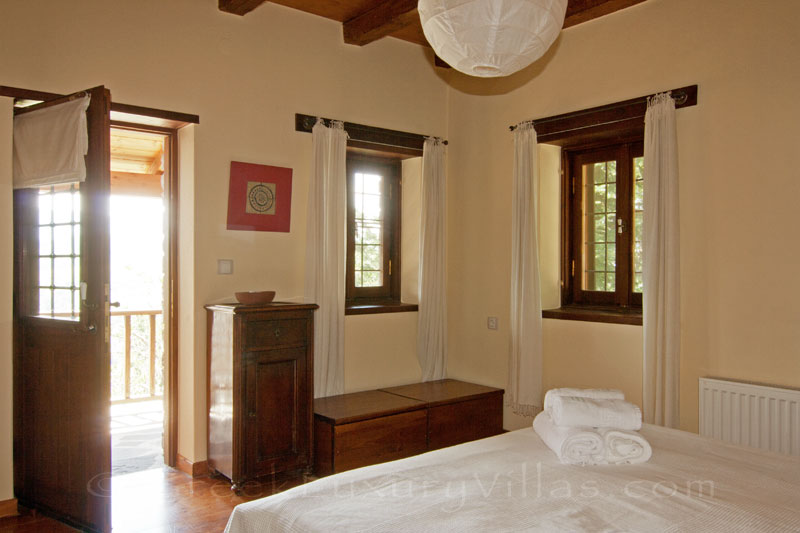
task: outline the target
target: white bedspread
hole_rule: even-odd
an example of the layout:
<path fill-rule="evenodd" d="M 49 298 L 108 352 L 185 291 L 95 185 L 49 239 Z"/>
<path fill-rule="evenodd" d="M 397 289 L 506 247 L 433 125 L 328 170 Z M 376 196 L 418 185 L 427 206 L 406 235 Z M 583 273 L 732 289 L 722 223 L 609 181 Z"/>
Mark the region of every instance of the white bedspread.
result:
<path fill-rule="evenodd" d="M 232 533 L 276 532 L 393 531 L 609 531 L 674 532 L 800 531 L 800 460 L 729 445 L 689 433 L 646 425 L 641 432 L 653 446 L 652 460 L 644 465 L 603 465 L 583 467 L 563 465 L 530 428 L 393 462 L 362 468 L 326 478 L 262 499 L 236 506 L 225 531 Z"/>

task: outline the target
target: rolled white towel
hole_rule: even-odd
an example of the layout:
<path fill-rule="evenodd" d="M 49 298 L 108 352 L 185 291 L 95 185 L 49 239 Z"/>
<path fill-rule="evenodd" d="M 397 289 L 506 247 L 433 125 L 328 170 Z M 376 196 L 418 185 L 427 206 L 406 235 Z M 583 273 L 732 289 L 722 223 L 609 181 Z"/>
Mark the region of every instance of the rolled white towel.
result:
<path fill-rule="evenodd" d="M 558 457 L 561 462 L 566 464 L 583 465 L 606 464 L 603 437 L 597 432 L 590 428 L 568 427 L 559 427 L 554 424 L 549 414 L 543 411 L 538 414 L 533 422 L 533 427 L 536 432 L 545 443 Z"/>
<path fill-rule="evenodd" d="M 625 400 L 624 394 L 622 391 L 614 389 L 590 389 L 568 388 L 558 388 L 548 390 L 545 395 L 544 402 L 544 409 L 548 410 L 554 398 L 560 396 L 582 397 L 596 399 L 612 399 Z"/>
<path fill-rule="evenodd" d="M 611 428 L 598 428 L 598 433 L 603 436 L 605 447 L 605 458 L 609 464 L 637 464 L 647 462 L 650 458 L 652 454 L 652 449 L 649 443 L 643 436 L 636 432 L 620 430 Z"/>
<path fill-rule="evenodd" d="M 551 404 L 549 412 L 555 424 L 561 426 L 596 427 L 607 427 L 625 430 L 637 430 L 641 428 L 642 420 L 641 410 L 634 404 L 618 399 L 596 399 L 580 397 L 558 396 L 551 399 Z"/>

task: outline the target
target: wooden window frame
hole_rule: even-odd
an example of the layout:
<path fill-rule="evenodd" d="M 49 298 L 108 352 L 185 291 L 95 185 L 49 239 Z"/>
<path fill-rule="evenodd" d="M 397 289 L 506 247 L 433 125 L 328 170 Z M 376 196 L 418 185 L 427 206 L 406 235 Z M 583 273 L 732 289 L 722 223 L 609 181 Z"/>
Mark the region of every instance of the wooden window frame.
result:
<path fill-rule="evenodd" d="M 575 303 L 571 265 L 573 255 L 570 229 L 575 209 L 570 201 L 572 188 L 568 153 L 642 141 L 644 137 L 644 117 L 647 106 L 647 100 L 653 94 L 623 101 L 533 120 L 539 143 L 556 145 L 562 147 L 561 222 L 561 308 L 543 310 L 542 317 L 561 319 L 642 325 L 641 305 L 634 300 L 632 305 L 627 306 L 581 303 Z M 677 109 L 698 105 L 698 85 L 692 85 L 670 90 Z"/>
<path fill-rule="evenodd" d="M 360 306 L 373 306 L 377 304 L 400 304 L 400 287 L 401 205 L 401 186 L 402 168 L 400 160 L 359 154 L 348 152 L 347 157 L 347 228 L 346 297 L 347 307 Z M 376 169 L 385 177 L 383 195 L 384 201 L 383 236 L 384 250 L 382 267 L 384 276 L 384 284 L 380 287 L 356 287 L 354 271 L 355 237 L 355 209 L 353 199 L 355 173 L 359 171 Z"/>
<path fill-rule="evenodd" d="M 567 211 L 564 237 L 562 244 L 566 267 L 563 277 L 562 303 L 566 305 L 579 306 L 616 307 L 641 312 L 643 294 L 633 292 L 633 265 L 634 189 L 635 181 L 632 160 L 643 155 L 643 143 L 641 139 L 632 138 L 623 143 L 583 149 L 568 149 L 563 151 L 564 181 L 563 187 L 565 200 L 561 208 Z M 614 292 L 587 291 L 582 288 L 581 278 L 583 274 L 583 198 L 584 190 L 581 174 L 582 165 L 611 160 L 617 161 L 616 173 L 617 191 L 616 207 L 617 219 L 622 221 L 623 233 L 615 232 L 615 250 L 617 255 Z"/>

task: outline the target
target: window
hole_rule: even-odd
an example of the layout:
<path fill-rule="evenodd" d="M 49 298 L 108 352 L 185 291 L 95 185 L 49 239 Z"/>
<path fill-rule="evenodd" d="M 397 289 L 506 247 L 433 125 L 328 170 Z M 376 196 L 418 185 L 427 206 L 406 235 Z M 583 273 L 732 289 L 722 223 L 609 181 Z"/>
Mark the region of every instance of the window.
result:
<path fill-rule="evenodd" d="M 569 214 L 565 218 L 568 222 L 565 256 L 569 265 L 564 299 L 567 304 L 588 305 L 640 309 L 642 304 L 643 146 L 641 140 L 590 149 L 570 149 L 565 151 L 564 160 L 569 182 L 569 201 L 564 203 Z"/>
<path fill-rule="evenodd" d="M 81 236 L 79 183 L 40 188 L 37 192 L 38 199 L 38 219 L 36 223 L 38 230 L 38 275 L 37 292 L 35 297 L 38 301 L 33 314 L 47 317 L 77 320 L 80 313 L 80 240 Z"/>
<path fill-rule="evenodd" d="M 346 297 L 349 303 L 370 303 L 391 301 L 400 302 L 399 250 L 400 244 L 400 188 L 401 164 L 399 160 L 385 159 L 348 153 L 347 163 L 348 183 Z"/>

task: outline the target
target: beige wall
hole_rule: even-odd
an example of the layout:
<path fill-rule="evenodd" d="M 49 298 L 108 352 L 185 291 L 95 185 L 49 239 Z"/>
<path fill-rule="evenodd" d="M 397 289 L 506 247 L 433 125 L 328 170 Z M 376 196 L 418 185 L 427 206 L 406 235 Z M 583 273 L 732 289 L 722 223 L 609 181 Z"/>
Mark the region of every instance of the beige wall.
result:
<path fill-rule="evenodd" d="M 12 174 L 12 133 L 13 99 L 0 97 L 0 228 L 4 228 L 0 234 L 0 257 L 8 258 L 0 263 L 0 502 L 13 498 L 12 437 L 13 433 L 12 390 L 12 304 L 13 262 L 9 259 L 13 257 Z"/>
<path fill-rule="evenodd" d="M 697 431 L 697 377 L 711 375 L 800 387 L 800 307 L 793 301 L 800 292 L 800 250 L 796 235 L 800 175 L 792 161 L 798 145 L 796 125 L 800 116 L 800 71 L 797 67 L 800 45 L 796 24 L 800 16 L 800 4 L 793 0 L 758 3 L 741 0 L 650 0 L 610 16 L 566 30 L 541 61 L 511 78 L 491 83 L 446 73 L 451 85 L 449 225 L 460 229 L 449 238 L 450 373 L 500 386 L 505 384 L 509 297 L 511 138 L 506 126 L 523 120 L 582 109 L 694 83 L 699 84 L 699 106 L 678 110 L 681 227 L 682 323 L 681 392 L 681 427 Z M 618 374 L 618 384 L 635 400 L 640 399 L 641 336 L 636 327 L 545 321 L 545 385 L 608 386 Z M 489 313 L 501 316 L 500 332 L 487 331 L 484 320 Z M 541 259 L 551 262 L 550 250 Z"/>
<path fill-rule="evenodd" d="M 181 192 L 182 206 L 193 205 L 191 242 L 181 241 L 182 250 L 194 247 L 194 261 L 181 260 L 182 285 L 192 288 L 181 293 L 181 339 L 179 452 L 190 460 L 205 459 L 205 303 L 231 297 L 236 290 L 276 289 L 278 299 L 297 299 L 303 294 L 308 176 L 311 158 L 311 135 L 294 131 L 294 113 L 301 112 L 429 135 L 446 136 L 446 85 L 435 73 L 422 47 L 389 38 L 360 48 L 342 43 L 341 24 L 267 2 L 244 18 L 219 12 L 216 1 L 97 0 L 69 3 L 35 0 L 28 2 L 4 2 L 0 22 L 0 70 L 3 84 L 63 93 L 105 83 L 114 101 L 199 114 L 202 123 L 194 129 L 194 193 Z M 382 385 L 396 378 L 392 373 L 398 363 L 405 369 L 396 376 L 416 376 L 412 361 L 415 351 L 416 313 L 401 317 L 386 315 L 346 319 L 346 387 L 350 390 Z M 226 231 L 226 218 L 229 165 L 231 160 L 293 167 L 291 232 L 285 233 Z M 224 277 L 216 274 L 217 258 L 234 259 L 234 275 Z"/>

